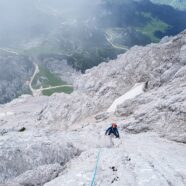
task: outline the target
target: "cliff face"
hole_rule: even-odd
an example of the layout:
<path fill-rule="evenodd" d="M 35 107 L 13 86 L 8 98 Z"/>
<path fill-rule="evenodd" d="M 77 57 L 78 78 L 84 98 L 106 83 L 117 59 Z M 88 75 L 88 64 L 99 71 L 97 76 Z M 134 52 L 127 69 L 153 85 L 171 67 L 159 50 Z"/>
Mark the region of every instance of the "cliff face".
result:
<path fill-rule="evenodd" d="M 158 44 L 153 44 L 143 47 L 135 46 L 131 50 L 108 63 L 103 63 L 93 69 L 87 70 L 85 74 L 80 76 L 75 82 L 76 91 L 70 95 L 60 94 L 56 94 L 48 98 L 43 96 L 39 97 L 23 96 L 20 98 L 0 107 L 0 126 L 1 140 L 0 147 L 2 150 L 0 153 L 0 170 L 3 174 L 0 175 L 0 181 L 7 185 L 27 185 L 31 184 L 51 186 L 64 185 L 76 186 L 90 183 L 91 179 L 91 173 L 93 169 L 98 147 L 102 149 L 102 157 L 98 168 L 99 176 L 98 174 L 96 185 L 106 186 L 111 185 L 177 185 L 184 186 L 186 182 L 185 168 L 186 136 L 186 30 L 177 36 L 170 38 L 165 38 Z M 107 113 L 107 110 L 114 101 L 119 97 L 126 94 L 137 83 L 145 83 L 144 91 L 131 99 L 126 100 L 116 107 L 113 113 Z M 104 132 L 108 124 L 114 121 L 118 124 L 121 135 L 120 144 L 114 147 L 110 146 L 107 137 L 104 137 Z M 78 154 L 80 156 L 71 161 L 69 160 Z M 37 173 L 44 169 L 47 170 L 41 174 Z M 71 162 L 64 167 L 64 164 L 69 161 Z M 10 160 L 17 160 L 11 163 Z M 53 179 L 58 176 L 59 178 Z"/>
<path fill-rule="evenodd" d="M 177 36 L 172 38 L 165 38 L 158 44 L 153 44 L 142 47 L 136 46 L 126 53 L 120 56 L 115 60 L 108 63 L 104 63 L 92 69 L 86 71 L 86 73 L 76 80 L 75 85 L 77 91 L 72 96 L 56 95 L 50 98 L 49 102 L 41 115 L 47 120 L 58 120 L 62 127 L 64 122 L 67 125 L 71 125 L 81 119 L 106 110 L 116 98 L 124 94 L 137 83 L 142 82 L 146 82 L 146 89 L 145 93 L 135 99 L 131 100 L 130 103 L 125 103 L 118 108 L 116 112 L 121 115 L 126 113 L 127 117 L 135 121 L 132 122 L 133 129 L 146 127 L 151 130 L 159 131 L 161 134 L 176 140 L 185 142 L 185 132 L 186 128 L 185 121 L 186 105 L 185 101 L 186 95 L 185 93 L 186 89 L 185 85 L 186 79 L 186 31 Z M 128 110 L 130 110 L 130 115 L 127 114 Z"/>

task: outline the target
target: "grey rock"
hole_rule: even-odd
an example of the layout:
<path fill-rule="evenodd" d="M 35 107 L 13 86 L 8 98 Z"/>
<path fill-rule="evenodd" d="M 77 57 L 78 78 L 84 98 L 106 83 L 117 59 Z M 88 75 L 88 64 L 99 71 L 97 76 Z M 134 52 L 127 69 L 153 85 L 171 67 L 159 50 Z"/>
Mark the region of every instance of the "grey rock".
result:
<path fill-rule="evenodd" d="M 29 170 L 31 170 L 39 166 L 58 163 L 59 164 L 64 164 L 79 153 L 78 149 L 74 147 L 71 143 L 68 142 L 62 134 L 58 134 L 57 132 L 52 134 L 44 132 L 28 131 L 30 132 L 19 133 L 15 132 L 9 133 L 1 138 L 0 145 L 1 150 L 0 153 L 0 182 L 4 182 L 10 179 L 18 176 Z"/>
<path fill-rule="evenodd" d="M 59 165 L 61 164 L 53 164 L 49 165 L 45 165 L 37 167 L 32 170 L 27 171 L 22 174 L 21 175 L 6 183 L 5 184 L 5 185 L 10 186 L 18 185 L 23 186 L 42 186 L 46 183 L 57 177 L 62 170 L 62 167 Z"/>
<path fill-rule="evenodd" d="M 105 120 L 109 118 L 109 114 L 107 113 L 101 113 L 97 115 L 96 114 L 95 118 L 97 122 L 100 122 Z"/>

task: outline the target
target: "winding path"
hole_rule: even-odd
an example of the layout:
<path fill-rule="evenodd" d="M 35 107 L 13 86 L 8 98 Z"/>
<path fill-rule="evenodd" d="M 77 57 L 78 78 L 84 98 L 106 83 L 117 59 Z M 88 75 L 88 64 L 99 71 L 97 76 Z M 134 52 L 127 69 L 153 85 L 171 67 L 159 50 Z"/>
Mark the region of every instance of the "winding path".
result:
<path fill-rule="evenodd" d="M 32 86 L 33 81 L 35 77 L 39 72 L 39 68 L 37 64 L 35 63 L 34 62 L 35 69 L 34 74 L 33 74 L 29 83 L 29 87 L 31 91 L 33 96 L 36 96 L 41 95 L 43 90 L 48 90 L 57 88 L 68 87 L 74 87 L 71 85 L 66 85 L 52 86 L 45 88 L 34 89 Z"/>
<path fill-rule="evenodd" d="M 33 74 L 29 83 L 29 87 L 33 95 L 35 95 L 35 91 L 38 91 L 32 87 L 32 84 L 35 77 L 39 72 L 39 68 L 37 64 L 35 63 L 34 62 L 35 69 L 34 74 Z"/>
<path fill-rule="evenodd" d="M 61 85 L 57 86 L 51 86 L 51 87 L 36 89 L 41 91 L 45 90 L 48 90 L 57 88 L 68 87 L 74 87 L 71 85 Z"/>
<path fill-rule="evenodd" d="M 18 53 L 9 49 L 4 48 L 0 48 L 0 50 L 10 53 L 17 55 L 18 55 Z"/>
<path fill-rule="evenodd" d="M 124 50 L 128 51 L 129 49 L 126 47 L 119 46 L 115 45 L 112 41 L 113 40 L 113 36 L 109 33 L 108 32 L 107 30 L 106 34 L 106 38 L 109 43 L 115 48 Z"/>

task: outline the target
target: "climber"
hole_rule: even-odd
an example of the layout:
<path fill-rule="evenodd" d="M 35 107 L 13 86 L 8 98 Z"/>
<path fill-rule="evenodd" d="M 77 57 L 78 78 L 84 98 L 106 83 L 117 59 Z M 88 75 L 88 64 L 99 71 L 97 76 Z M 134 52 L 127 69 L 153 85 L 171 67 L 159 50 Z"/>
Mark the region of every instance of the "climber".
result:
<path fill-rule="evenodd" d="M 118 141 L 113 140 L 114 135 L 116 138 L 120 138 L 119 131 L 118 133 L 117 125 L 114 123 L 112 123 L 112 126 L 107 129 L 105 133 L 106 136 L 108 134 L 110 138 L 109 137 L 110 141 L 108 148 L 109 146 L 109 148 L 114 147 L 118 147 L 120 144 L 117 143 L 120 141 L 116 140 Z"/>
<path fill-rule="evenodd" d="M 117 124 L 113 123 L 112 122 L 112 126 L 107 129 L 105 133 L 105 135 L 109 134 L 107 135 L 113 135 L 117 138 L 121 138 L 120 137 L 117 127 Z"/>

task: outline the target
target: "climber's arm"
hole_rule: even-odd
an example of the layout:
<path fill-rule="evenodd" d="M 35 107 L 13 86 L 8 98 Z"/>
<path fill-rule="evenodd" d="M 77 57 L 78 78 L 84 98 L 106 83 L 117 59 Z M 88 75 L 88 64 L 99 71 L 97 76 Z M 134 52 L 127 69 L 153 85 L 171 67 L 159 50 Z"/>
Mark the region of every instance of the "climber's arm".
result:
<path fill-rule="evenodd" d="M 108 133 L 111 129 L 111 127 L 110 127 L 106 130 L 105 135 L 107 135 Z"/>

